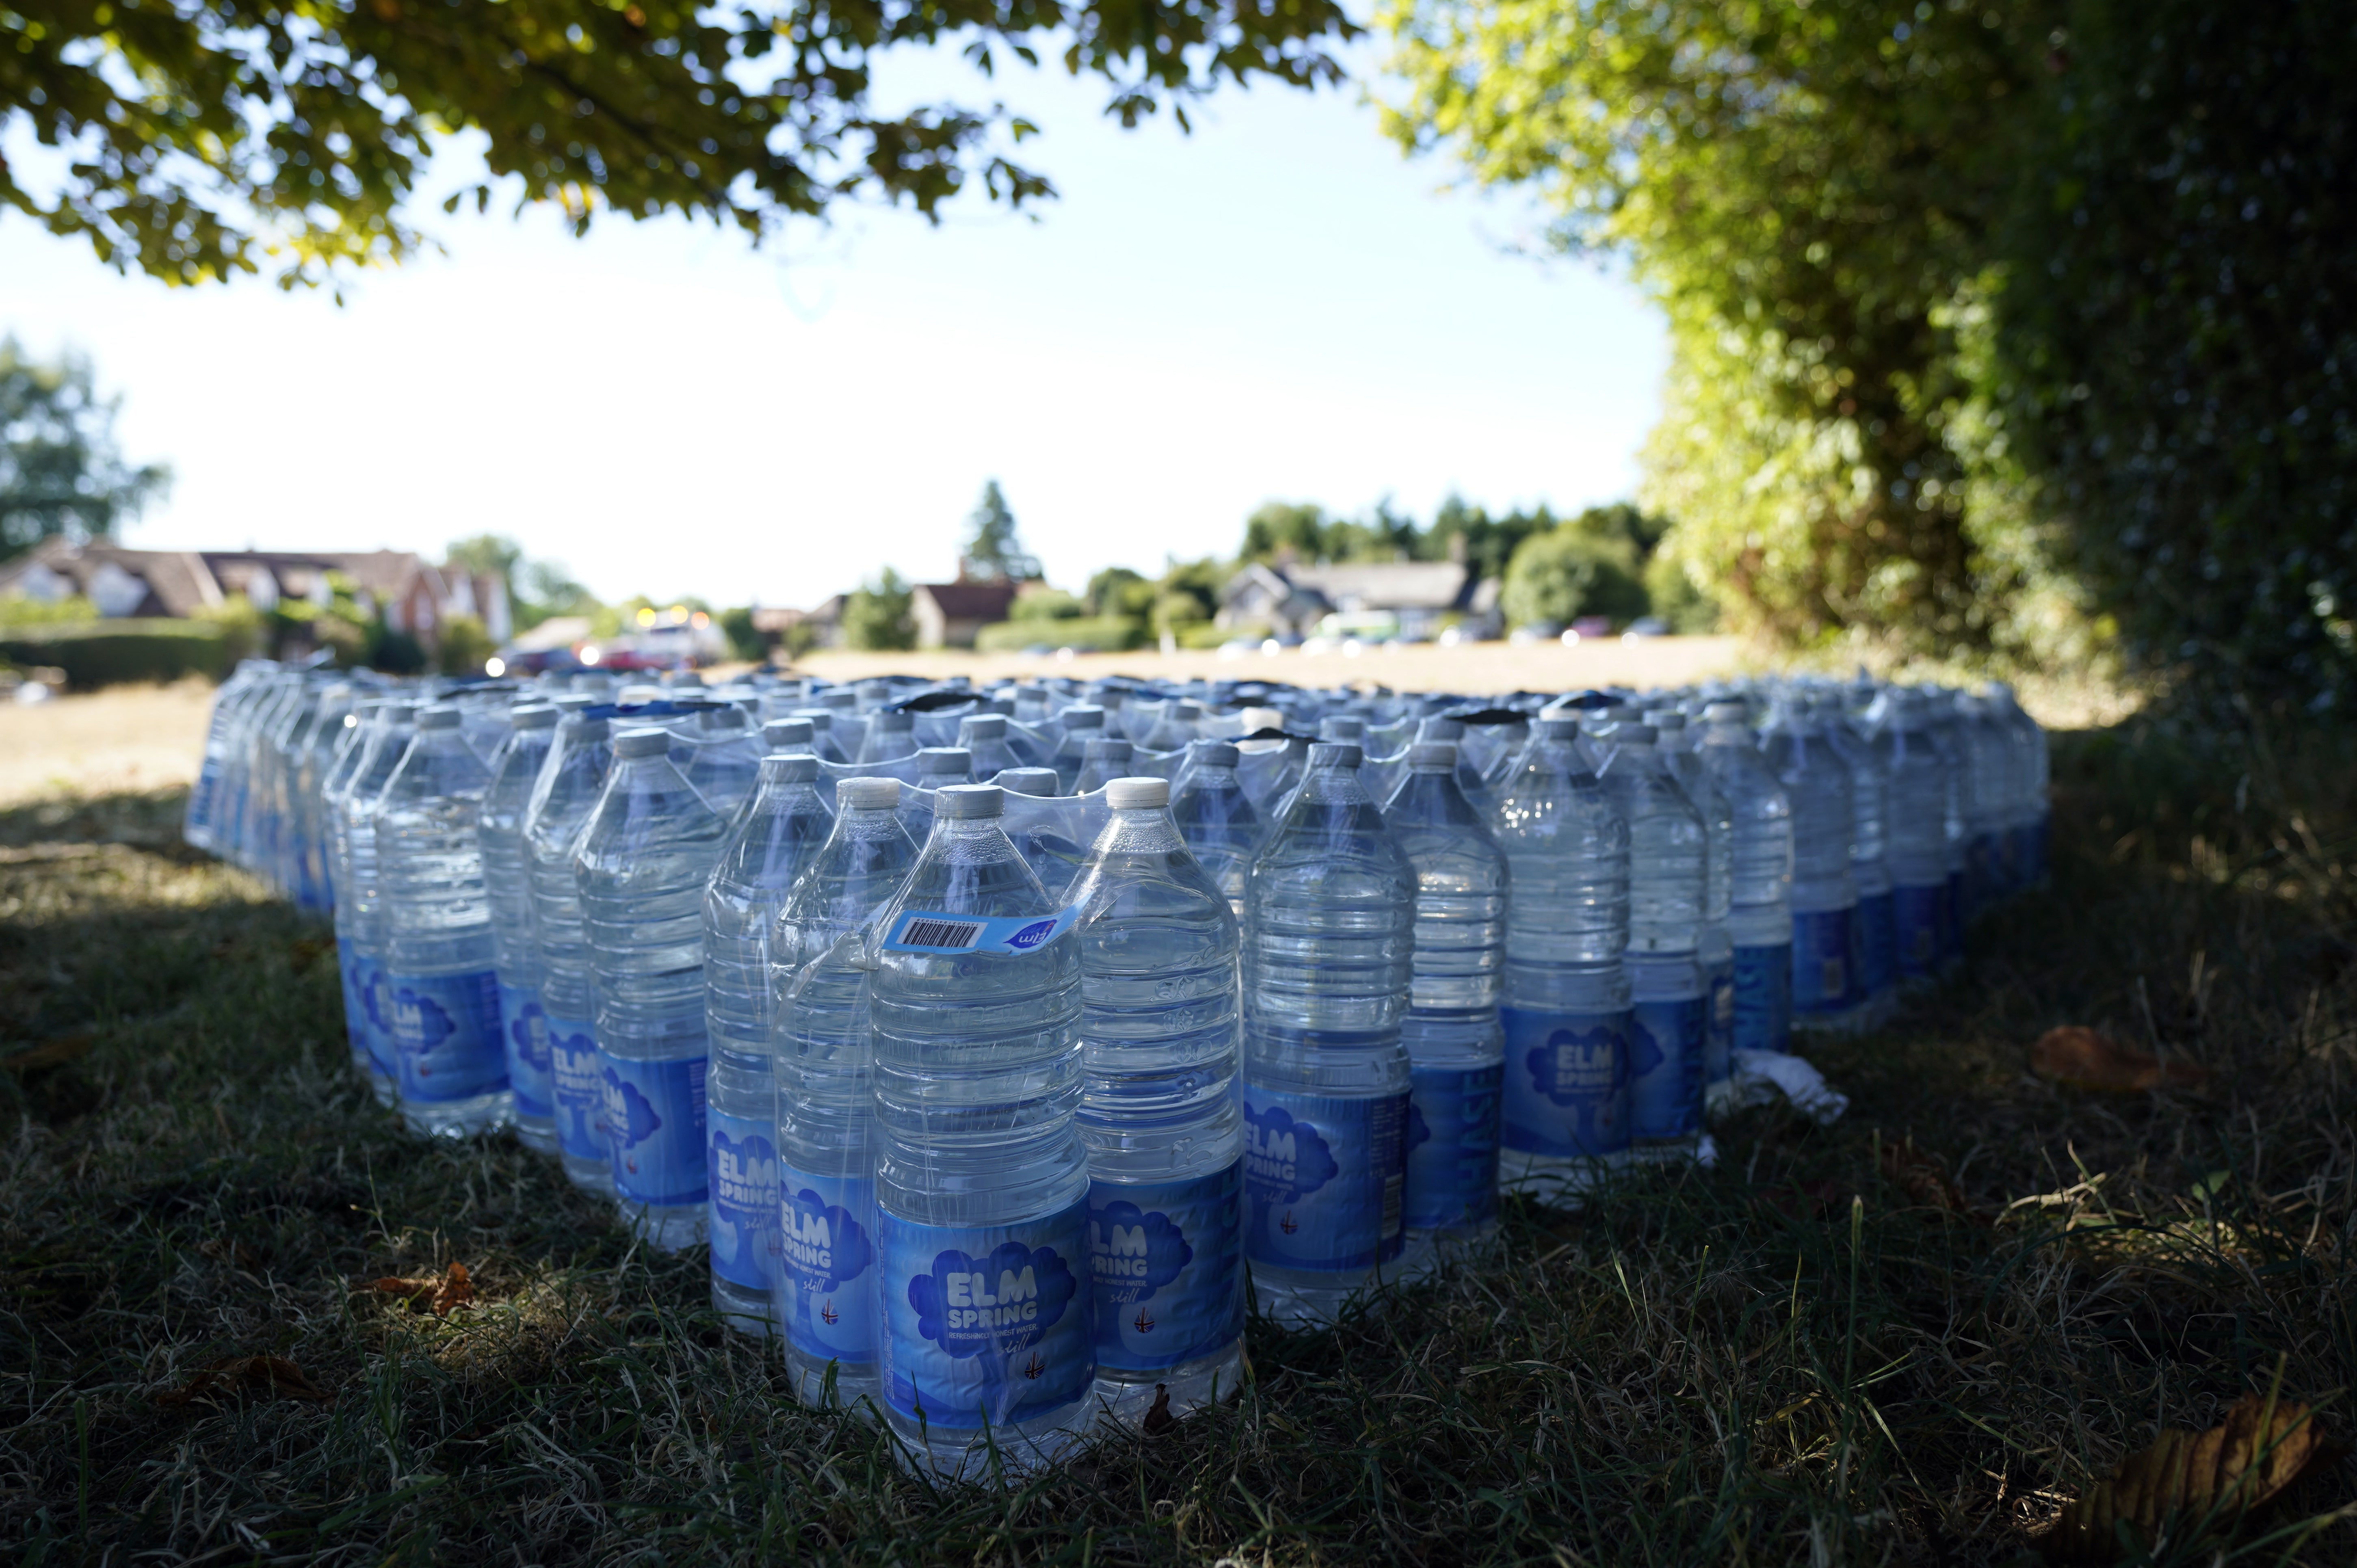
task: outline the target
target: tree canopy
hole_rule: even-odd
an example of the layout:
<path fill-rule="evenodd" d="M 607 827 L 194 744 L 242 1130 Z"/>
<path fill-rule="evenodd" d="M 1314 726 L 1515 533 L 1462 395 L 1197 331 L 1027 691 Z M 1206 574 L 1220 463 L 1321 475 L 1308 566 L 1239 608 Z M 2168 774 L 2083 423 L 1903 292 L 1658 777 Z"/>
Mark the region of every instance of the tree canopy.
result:
<path fill-rule="evenodd" d="M 979 581 L 1031 582 L 1043 576 L 1039 561 L 1023 550 L 1018 537 L 1017 523 L 996 478 L 987 481 L 975 508 L 967 520 L 968 536 L 960 552 L 960 576 Z"/>
<path fill-rule="evenodd" d="M 0 561 L 16 555 L 48 537 L 62 535 L 77 540 L 110 534 L 168 489 L 171 471 L 166 466 L 132 464 L 118 450 L 113 428 L 119 403 L 98 395 L 88 360 L 70 354 L 48 365 L 30 360 L 12 336 L 0 340 Z"/>
<path fill-rule="evenodd" d="M 1108 112 L 1130 125 L 1167 106 L 1184 126 L 1187 103 L 1221 83 L 1265 77 L 1302 88 L 1340 80 L 1329 46 L 1355 33 L 1337 0 L 1106 0 L 1011 4 L 999 0 L 727 0 L 714 5 L 663 0 L 0 0 L 0 133 L 25 129 L 71 161 L 50 188 L 0 161 L 0 202 L 91 244 L 111 265 L 188 284 L 274 266 L 282 285 L 328 281 L 350 266 L 396 260 L 422 242 L 404 210 L 444 135 L 479 132 L 492 178 L 472 199 L 559 204 L 582 231 L 600 213 L 705 217 L 760 238 L 792 216 L 820 217 L 846 198 L 911 203 L 927 216 L 969 188 L 1013 205 L 1053 194 L 1049 177 L 1009 156 L 1034 127 L 999 102 L 880 108 L 874 91 L 878 65 L 895 50 L 953 45 L 984 73 L 1059 46 L 1064 70 L 1108 83 Z"/>

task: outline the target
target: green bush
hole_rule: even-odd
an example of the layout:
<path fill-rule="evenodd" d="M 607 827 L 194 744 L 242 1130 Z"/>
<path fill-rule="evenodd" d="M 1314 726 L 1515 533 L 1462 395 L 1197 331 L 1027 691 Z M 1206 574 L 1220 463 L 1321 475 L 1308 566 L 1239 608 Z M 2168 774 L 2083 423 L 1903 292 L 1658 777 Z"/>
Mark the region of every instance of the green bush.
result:
<path fill-rule="evenodd" d="M 227 643 L 221 627 L 204 622 L 160 619 L 115 619 L 78 624 L 16 628 L 0 634 L 0 660 L 21 666 L 50 666 L 64 670 L 69 687 L 79 692 L 129 682 L 170 682 L 193 674 L 219 680 L 230 665 Z"/>
<path fill-rule="evenodd" d="M 1503 582 L 1502 605 L 1508 623 L 1516 626 L 1543 622 L 1566 624 L 1581 616 L 1605 616 L 1620 624 L 1646 614 L 1649 607 L 1633 546 L 1624 533 L 1587 525 L 1583 518 L 1526 539 L 1514 552 Z"/>
<path fill-rule="evenodd" d="M 1008 621 L 983 627 L 976 639 L 978 651 L 1017 651 L 1038 644 L 1058 649 L 1070 647 L 1085 651 L 1123 651 L 1144 646 L 1148 639 L 1143 623 L 1128 617 L 1091 617 L 1045 621 Z"/>
<path fill-rule="evenodd" d="M 440 672 L 452 675 L 480 674 L 497 649 L 482 622 L 475 617 L 456 614 L 447 618 L 441 627 L 435 653 Z"/>

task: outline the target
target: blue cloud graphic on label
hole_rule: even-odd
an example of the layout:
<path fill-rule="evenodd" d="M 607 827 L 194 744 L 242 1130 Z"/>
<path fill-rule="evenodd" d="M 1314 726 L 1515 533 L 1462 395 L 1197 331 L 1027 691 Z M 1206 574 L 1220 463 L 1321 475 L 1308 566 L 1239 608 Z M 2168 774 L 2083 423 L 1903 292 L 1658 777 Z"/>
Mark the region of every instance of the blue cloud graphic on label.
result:
<path fill-rule="evenodd" d="M 1338 1174 L 1340 1167 L 1326 1142 L 1313 1123 L 1297 1121 L 1283 1106 L 1273 1106 L 1265 1112 L 1254 1112 L 1247 1101 L 1245 1170 L 1255 1195 L 1269 1202 L 1294 1203 L 1321 1188 Z"/>
<path fill-rule="evenodd" d="M 1008 945 L 1017 949 L 1027 950 L 1037 946 L 1049 939 L 1057 929 L 1057 921 L 1050 918 L 1035 922 L 1006 939 Z"/>
<path fill-rule="evenodd" d="M 770 1141 L 755 1135 L 733 1141 L 725 1131 L 715 1130 L 711 1135 L 715 1183 L 712 1196 L 721 1202 L 749 1209 L 766 1210 L 774 1197 L 778 1178 L 778 1165 Z"/>
<path fill-rule="evenodd" d="M 549 1031 L 544 1013 L 537 1004 L 528 1004 L 510 1026 L 511 1037 L 526 1062 L 542 1063 L 549 1060 Z"/>
<path fill-rule="evenodd" d="M 1430 1141 L 1433 1133 L 1420 1106 L 1412 1099 L 1409 1104 L 1406 1135 L 1406 1149 L 1411 1153 L 1422 1144 Z"/>
<path fill-rule="evenodd" d="M 1062 1257 L 1051 1248 L 1029 1248 L 1018 1240 L 1008 1240 L 979 1261 L 954 1248 L 937 1254 L 930 1273 L 913 1277 L 908 1286 L 908 1301 L 919 1315 L 920 1333 L 952 1358 L 966 1359 L 988 1350 L 1004 1355 L 1039 1344 L 1047 1330 L 1060 1321 L 1079 1290 L 1079 1282 Z"/>
<path fill-rule="evenodd" d="M 835 1291 L 865 1272 L 876 1261 L 873 1240 L 847 1209 L 828 1204 L 818 1192 L 806 1188 L 788 1198 L 781 1208 L 784 1259 L 805 1292 Z"/>
<path fill-rule="evenodd" d="M 363 1003 L 370 1025 L 390 1036 L 394 1032 L 392 991 L 382 968 L 364 972 L 361 983 Z"/>
<path fill-rule="evenodd" d="M 429 1051 L 456 1032 L 456 1022 L 434 999 L 404 986 L 393 993 L 392 1031 L 404 1050 L 418 1052 Z"/>
<path fill-rule="evenodd" d="M 1620 1032 L 1609 1026 L 1557 1029 L 1550 1033 L 1544 1045 L 1528 1053 L 1527 1063 L 1535 1088 L 1554 1104 L 1562 1108 L 1614 1093 L 1627 1081 L 1628 1058 Z"/>
<path fill-rule="evenodd" d="M 637 1085 L 619 1077 L 610 1067 L 603 1071 L 604 1093 L 607 1126 L 610 1134 L 619 1137 L 625 1149 L 649 1140 L 664 1122 Z"/>
<path fill-rule="evenodd" d="M 1641 1017 L 1631 1032 L 1631 1068 L 1632 1079 L 1641 1079 L 1664 1064 L 1668 1058 L 1652 1029 L 1647 1026 L 1646 1021 Z"/>
<path fill-rule="evenodd" d="M 1100 1303 L 1125 1305 L 1143 1301 L 1176 1279 L 1195 1255 L 1180 1229 L 1161 1211 L 1142 1212 L 1135 1203 L 1118 1199 L 1103 1208 L 1092 1207 L 1089 1215 L 1091 1267 Z"/>

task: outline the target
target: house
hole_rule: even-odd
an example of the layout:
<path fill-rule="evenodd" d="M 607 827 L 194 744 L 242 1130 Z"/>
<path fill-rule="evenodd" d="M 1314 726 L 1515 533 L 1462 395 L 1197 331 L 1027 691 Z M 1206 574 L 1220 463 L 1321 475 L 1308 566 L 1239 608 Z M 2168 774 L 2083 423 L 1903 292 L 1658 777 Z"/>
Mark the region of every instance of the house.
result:
<path fill-rule="evenodd" d="M 1304 638 L 1324 629 L 1387 628 L 1402 639 L 1423 639 L 1436 635 L 1448 617 L 1494 636 L 1498 616 L 1499 582 L 1480 578 L 1463 562 L 1369 562 L 1308 564 L 1282 561 L 1245 565 L 1222 587 L 1215 624 L 1224 629 L 1265 628 L 1268 636 Z"/>
<path fill-rule="evenodd" d="M 751 613 L 754 628 L 771 650 L 798 642 L 810 648 L 827 649 L 843 647 L 842 618 L 846 596 L 837 593 L 810 610 L 776 607 L 754 607 Z"/>
<path fill-rule="evenodd" d="M 947 584 L 917 585 L 911 590 L 910 613 L 915 627 L 917 646 L 921 649 L 973 648 L 982 627 L 1005 620 L 1021 585 L 1014 581 L 962 581 Z"/>
<path fill-rule="evenodd" d="M 363 553 L 133 550 L 99 539 L 82 544 L 53 536 L 0 569 L 0 598 L 17 596 L 52 602 L 78 596 L 89 598 L 102 618 L 189 618 L 241 595 L 258 610 L 272 611 L 292 599 L 324 608 L 332 602 L 331 573 L 347 578 L 357 607 L 433 649 L 441 625 L 456 615 L 476 618 L 495 642 L 504 643 L 513 631 L 505 580 L 497 573 L 469 573 L 453 564 L 436 565 L 414 553 L 383 550 Z"/>

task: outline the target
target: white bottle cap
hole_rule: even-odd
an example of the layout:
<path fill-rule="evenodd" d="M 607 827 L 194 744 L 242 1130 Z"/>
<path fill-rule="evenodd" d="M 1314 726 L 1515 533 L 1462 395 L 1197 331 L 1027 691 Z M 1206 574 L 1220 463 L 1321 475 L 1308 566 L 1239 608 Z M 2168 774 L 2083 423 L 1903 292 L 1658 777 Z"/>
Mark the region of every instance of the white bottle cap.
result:
<path fill-rule="evenodd" d="M 1115 811 L 1163 808 L 1168 806 L 1169 786 L 1168 779 L 1151 777 L 1117 778 L 1105 785 L 1106 805 Z"/>
<path fill-rule="evenodd" d="M 841 780 L 836 787 L 837 800 L 848 809 L 897 809 L 902 787 L 900 779 L 886 777 L 864 777 Z"/>

